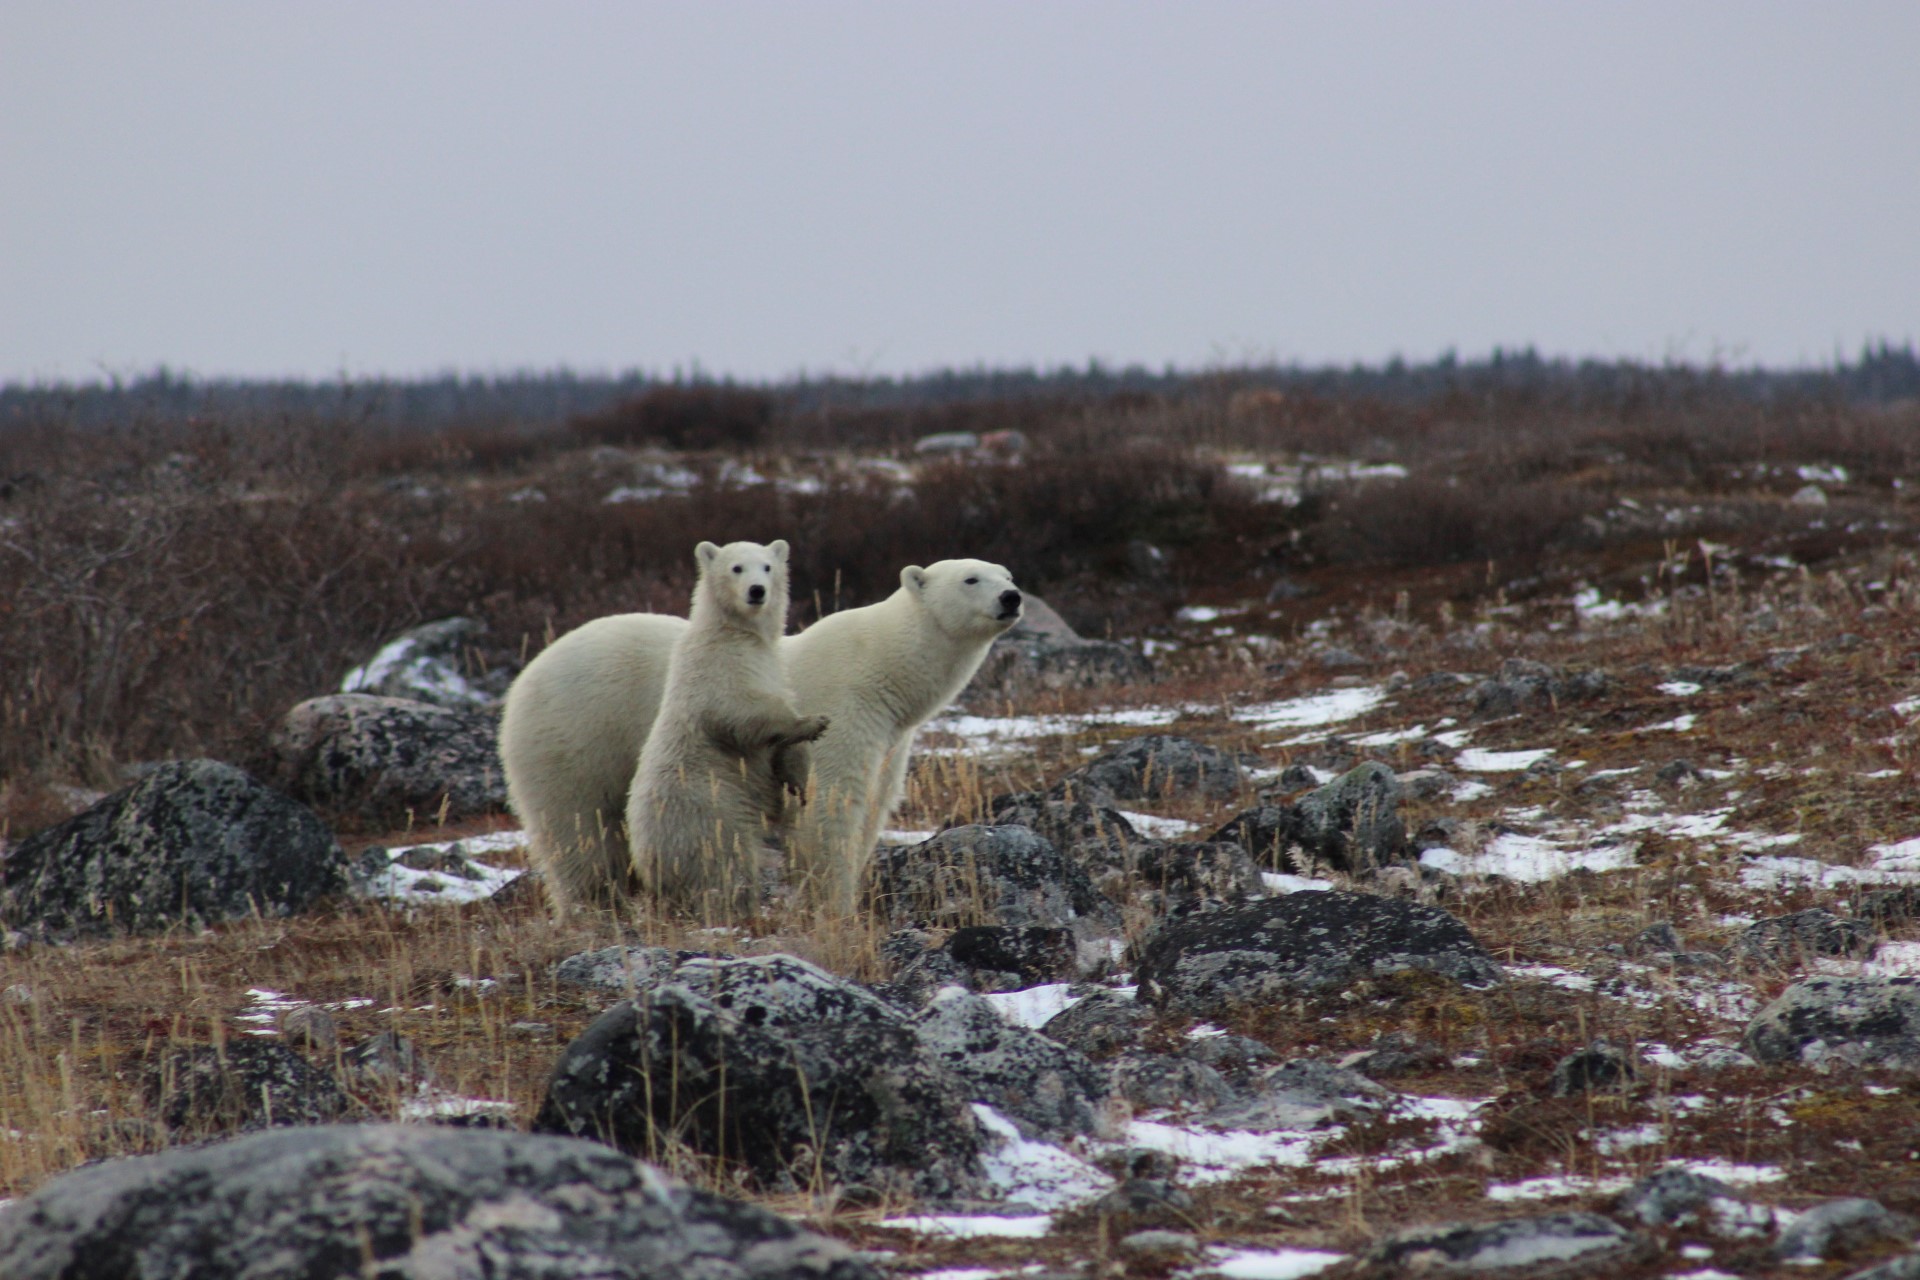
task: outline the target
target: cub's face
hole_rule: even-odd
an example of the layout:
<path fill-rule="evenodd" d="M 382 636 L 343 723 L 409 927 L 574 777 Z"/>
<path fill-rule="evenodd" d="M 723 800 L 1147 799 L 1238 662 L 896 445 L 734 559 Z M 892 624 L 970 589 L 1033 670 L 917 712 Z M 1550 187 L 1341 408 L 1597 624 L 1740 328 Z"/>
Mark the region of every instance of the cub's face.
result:
<path fill-rule="evenodd" d="M 788 543 L 783 539 L 766 545 L 750 542 L 736 542 L 721 546 L 708 542 L 701 542 L 696 549 L 696 560 L 704 582 L 722 605 L 730 611 L 756 617 L 769 612 L 783 621 L 788 604 Z"/>
<path fill-rule="evenodd" d="M 902 585 L 915 593 L 945 632 L 958 637 L 992 638 L 1013 627 L 1022 617 L 1023 597 L 1006 568 L 983 560 L 942 560 L 923 569 L 913 565 L 902 571 Z"/>

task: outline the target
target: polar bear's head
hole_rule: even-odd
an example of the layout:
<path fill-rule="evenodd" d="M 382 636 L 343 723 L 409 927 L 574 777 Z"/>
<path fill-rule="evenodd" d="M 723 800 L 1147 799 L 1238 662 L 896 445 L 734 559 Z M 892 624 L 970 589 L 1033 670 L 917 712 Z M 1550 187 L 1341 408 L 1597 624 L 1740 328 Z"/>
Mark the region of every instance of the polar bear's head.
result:
<path fill-rule="evenodd" d="M 720 546 L 703 540 L 696 548 L 696 559 L 701 581 L 695 592 L 695 610 L 699 610 L 703 603 L 758 626 L 766 619 L 778 630 L 783 629 L 789 600 L 788 558 L 790 545 L 783 539 L 766 545 L 742 541 Z"/>
<path fill-rule="evenodd" d="M 1017 624 L 1022 616 L 1023 598 L 1008 570 L 998 564 L 972 559 L 941 560 L 927 567 L 909 566 L 901 570 L 901 586 L 926 608 L 942 631 L 959 638 L 992 639 Z"/>

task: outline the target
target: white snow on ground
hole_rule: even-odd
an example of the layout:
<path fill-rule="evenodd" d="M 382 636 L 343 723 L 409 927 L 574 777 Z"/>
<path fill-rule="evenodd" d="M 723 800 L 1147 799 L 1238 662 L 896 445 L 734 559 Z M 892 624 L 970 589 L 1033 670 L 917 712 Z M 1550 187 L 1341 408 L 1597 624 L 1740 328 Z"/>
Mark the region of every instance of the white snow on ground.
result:
<path fill-rule="evenodd" d="M 948 1268 L 929 1272 L 911 1273 L 911 1280 L 996 1280 L 1000 1277 L 1013 1275 L 1018 1273 L 998 1269 L 986 1268 Z M 894 1273 L 902 1276 L 909 1273 Z"/>
<path fill-rule="evenodd" d="M 1675 680 L 1661 683 L 1657 686 L 1660 692 L 1673 696 L 1680 697 L 1689 696 L 1700 693 L 1703 689 L 1700 684 L 1688 681 Z"/>
<path fill-rule="evenodd" d="M 914 845 L 922 843 L 939 833 L 933 830 L 914 830 L 888 829 L 881 832 L 879 838 L 880 843 L 890 845 Z"/>
<path fill-rule="evenodd" d="M 1469 749 L 1460 752 L 1455 761 L 1457 767 L 1468 772 L 1504 772 L 1523 771 L 1532 765 L 1553 755 L 1551 748 L 1525 750 L 1501 751 Z"/>
<path fill-rule="evenodd" d="M 990 753 L 1011 743 L 1069 735 L 1097 726 L 1157 727 L 1171 724 L 1183 714 L 1182 708 L 1147 708 L 1100 711 L 1069 715 L 1008 716 L 1004 717 L 951 713 L 927 722 L 925 732 L 948 735 L 962 740 L 960 747 L 927 746 L 922 749 L 934 754 L 971 755 Z"/>
<path fill-rule="evenodd" d="M 1417 724 L 1408 729 L 1390 730 L 1358 736 L 1350 740 L 1356 745 L 1370 747 L 1391 746 L 1406 742 L 1416 741 L 1425 736 L 1426 730 L 1424 725 Z"/>
<path fill-rule="evenodd" d="M 1697 718 L 1693 713 L 1687 713 L 1668 721 L 1643 726 L 1633 731 L 1641 733 L 1669 731 L 1679 733 L 1689 732 L 1694 728 Z"/>
<path fill-rule="evenodd" d="M 1233 712 L 1233 718 L 1266 729 L 1293 728 L 1336 724 L 1365 714 L 1383 703 L 1387 694 L 1382 687 L 1364 686 L 1359 688 L 1333 690 L 1291 699 L 1248 705 Z M 1308 741 L 1312 738 L 1303 738 L 1292 741 Z"/>
<path fill-rule="evenodd" d="M 258 987 L 249 989 L 249 1011 L 234 1015 L 234 1021 L 254 1024 L 243 1028 L 247 1034 L 265 1036 L 277 1035 L 279 1018 L 287 1011 L 309 1003 L 303 999 L 288 996 L 278 991 Z"/>
<path fill-rule="evenodd" d="M 485 900 L 522 874 L 521 868 L 495 868 L 474 860 L 473 855 L 522 847 L 526 841 L 523 831 L 509 831 L 457 840 L 391 848 L 385 851 L 395 862 L 371 880 L 364 890 L 365 896 L 385 902 L 411 904 L 456 904 Z M 472 880 L 451 872 L 421 871 L 400 865 L 396 859 L 414 850 L 437 852 L 458 852 L 480 877 Z"/>
<path fill-rule="evenodd" d="M 1311 1163 L 1311 1150 L 1324 1133 L 1300 1131 L 1255 1132 L 1247 1131 L 1208 1131 L 1162 1121 L 1134 1119 L 1125 1126 L 1122 1145 L 1160 1150 L 1180 1159 L 1187 1182 L 1216 1182 L 1233 1177 L 1245 1170 L 1268 1165 L 1297 1167 Z"/>
<path fill-rule="evenodd" d="M 1005 1192 L 1010 1201 L 1051 1212 L 1092 1199 L 1112 1188 L 1114 1178 L 1059 1146 L 1022 1137 L 1014 1123 L 989 1106 L 974 1104 L 973 1109 L 992 1146 L 981 1158 L 988 1180 Z"/>
<path fill-rule="evenodd" d="M 1345 1259 L 1342 1254 L 1294 1249 L 1238 1249 L 1215 1247 L 1208 1250 L 1209 1263 L 1201 1269 L 1208 1274 L 1218 1274 L 1236 1280 L 1297 1280 L 1317 1273 Z"/>
<path fill-rule="evenodd" d="M 1920 870 L 1903 857 L 1889 865 L 1859 867 L 1839 866 L 1808 858 L 1775 855 L 1750 858 L 1740 871 L 1740 883 L 1745 889 L 1772 892 L 1804 886 L 1816 888 L 1846 884 L 1883 885 L 1920 883 Z"/>
<path fill-rule="evenodd" d="M 402 1103 L 399 1112 L 400 1120 L 419 1121 L 489 1115 L 510 1117 L 517 1104 L 506 1100 L 465 1097 L 423 1089 L 421 1096 Z"/>
<path fill-rule="evenodd" d="M 1572 599 L 1573 607 L 1583 622 L 1606 622 L 1663 615 L 1667 608 L 1667 601 L 1657 600 L 1641 604 L 1632 604 L 1604 599 L 1599 588 L 1589 586 L 1578 589 Z"/>
<path fill-rule="evenodd" d="M 1306 877 L 1285 873 L 1262 871 L 1261 876 L 1263 885 L 1270 894 L 1281 895 L 1308 890 L 1322 890 L 1334 888 L 1332 881 Z"/>
<path fill-rule="evenodd" d="M 1071 983 L 1053 983 L 1011 992 L 986 994 L 981 997 L 993 1005 L 1003 1018 L 1014 1024 L 1037 1029 L 1081 998 L 1070 994 Z"/>
<path fill-rule="evenodd" d="M 1012 1216 L 976 1215 L 911 1215 L 881 1220 L 879 1226 L 947 1237 L 971 1237 L 990 1236 L 1014 1238 L 1039 1238 L 1048 1234 L 1052 1221 L 1049 1214 Z"/>
<path fill-rule="evenodd" d="M 1599 845 L 1577 848 L 1563 847 L 1545 839 L 1514 833 L 1496 835 L 1481 851 L 1464 853 L 1445 848 L 1429 848 L 1420 855 L 1421 864 L 1461 876 L 1499 876 L 1515 882 L 1538 883 L 1579 870 L 1602 872 L 1633 868 L 1635 847 L 1631 845 Z"/>
<path fill-rule="evenodd" d="M 1196 830 L 1197 824 L 1187 820 L 1130 811 L 1120 810 L 1121 816 L 1143 834 L 1153 839 L 1176 840 Z"/>
<path fill-rule="evenodd" d="M 1177 611 L 1176 618 L 1183 621 L 1196 622 L 1212 622 L 1222 616 L 1222 610 L 1208 606 L 1186 606 Z"/>
<path fill-rule="evenodd" d="M 1485 1189 L 1486 1198 L 1495 1201 L 1534 1200 L 1600 1194 L 1614 1194 L 1624 1190 L 1633 1183 L 1631 1178 L 1619 1175 L 1599 1177 L 1576 1175 L 1553 1175 L 1527 1179 L 1514 1184 L 1488 1185 Z"/>

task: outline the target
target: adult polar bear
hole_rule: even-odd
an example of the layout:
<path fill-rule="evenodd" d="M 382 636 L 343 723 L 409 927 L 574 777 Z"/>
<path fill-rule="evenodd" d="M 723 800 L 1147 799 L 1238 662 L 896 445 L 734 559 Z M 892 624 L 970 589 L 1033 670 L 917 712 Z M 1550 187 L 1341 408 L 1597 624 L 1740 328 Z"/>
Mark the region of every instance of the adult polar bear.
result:
<path fill-rule="evenodd" d="M 798 714 L 828 716 L 829 728 L 811 747 L 812 791 L 789 836 L 789 864 L 812 900 L 837 912 L 854 910 L 860 878 L 884 822 L 902 796 L 914 731 L 953 700 L 978 668 L 995 639 L 1021 619 L 1022 597 L 1006 568 L 983 561 L 960 559 L 902 569 L 900 589 L 879 603 L 831 615 L 778 645 Z M 637 762 L 662 700 L 669 651 L 688 623 L 669 615 L 625 614 L 593 620 L 561 637 L 529 663 L 508 692 L 499 738 L 511 805 L 528 831 L 530 861 L 543 875 L 556 904 L 617 901 L 631 883 L 631 864 L 622 824 Z"/>

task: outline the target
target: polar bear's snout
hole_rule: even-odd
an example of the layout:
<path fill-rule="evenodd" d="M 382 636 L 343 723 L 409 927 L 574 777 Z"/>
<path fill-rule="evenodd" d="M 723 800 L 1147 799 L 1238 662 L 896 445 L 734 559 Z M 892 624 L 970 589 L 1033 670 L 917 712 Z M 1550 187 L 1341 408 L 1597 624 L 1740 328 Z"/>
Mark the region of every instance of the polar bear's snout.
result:
<path fill-rule="evenodd" d="M 747 601 L 750 605 L 759 606 L 764 603 L 767 595 L 767 589 L 765 585 L 755 583 L 748 588 L 746 594 Z"/>
<path fill-rule="evenodd" d="M 1009 589 L 1000 593 L 999 600 L 1001 607 L 1000 620 L 1010 620 L 1017 617 L 1020 612 L 1023 598 L 1020 592 L 1014 589 Z"/>

